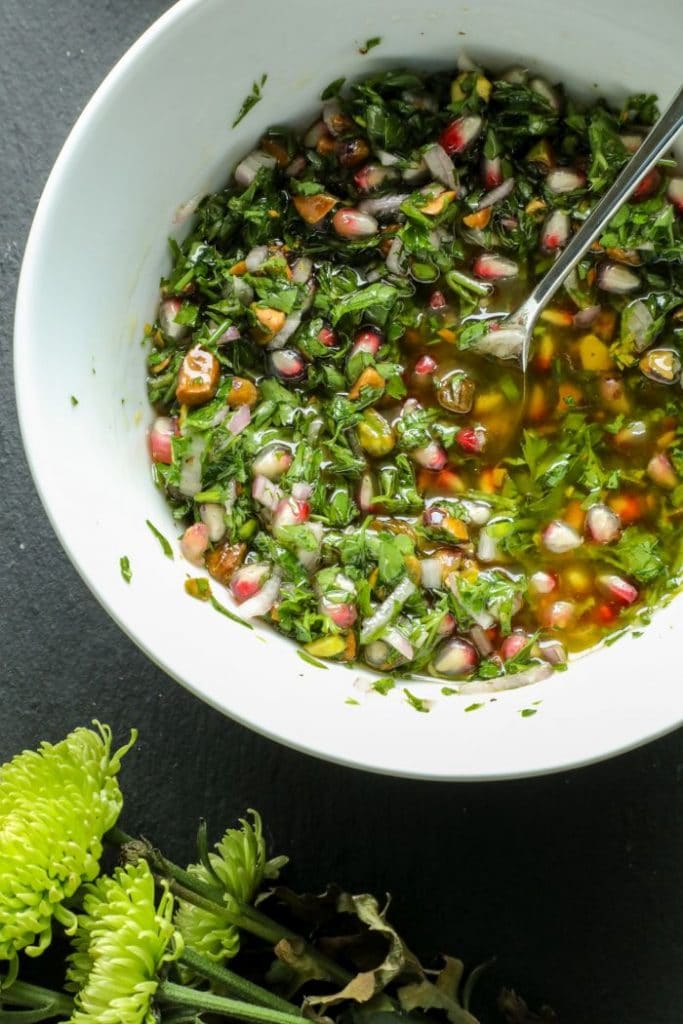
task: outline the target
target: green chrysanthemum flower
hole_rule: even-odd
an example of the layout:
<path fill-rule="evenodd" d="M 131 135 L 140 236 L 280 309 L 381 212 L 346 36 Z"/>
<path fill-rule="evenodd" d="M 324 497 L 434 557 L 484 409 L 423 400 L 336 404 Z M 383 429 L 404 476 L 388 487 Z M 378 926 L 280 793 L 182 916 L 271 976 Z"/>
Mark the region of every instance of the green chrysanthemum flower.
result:
<path fill-rule="evenodd" d="M 87 887 L 83 905 L 84 913 L 80 914 L 67 974 L 67 987 L 76 992 L 70 1024 L 156 1024 L 152 1001 L 159 983 L 158 974 L 163 963 L 179 958 L 184 942 L 173 924 L 174 900 L 166 890 L 156 906 L 154 878 L 147 863 L 141 862 L 116 869 L 112 877 L 104 876 Z"/>
<path fill-rule="evenodd" d="M 257 812 L 249 809 L 252 822 L 240 818 L 240 829 L 228 829 L 215 848 L 217 852 L 207 854 L 211 870 L 201 863 L 188 865 L 188 870 L 204 883 L 223 887 L 226 910 L 234 915 L 239 911 L 235 902 L 251 903 L 264 879 L 274 879 L 287 861 L 286 856 L 267 859 L 261 819 Z M 179 899 L 176 923 L 182 934 L 186 944 L 214 962 L 220 962 L 233 958 L 239 951 L 240 941 L 238 928 L 223 917 Z"/>
<path fill-rule="evenodd" d="M 111 754 L 111 729 L 96 722 L 97 731 L 80 727 L 54 746 L 44 742 L 38 751 L 25 751 L 0 768 L 0 960 L 10 961 L 10 976 L 16 968 L 17 953 L 23 949 L 30 955 L 39 955 L 50 944 L 53 917 L 70 931 L 76 927 L 76 917 L 62 902 L 74 894 L 81 884 L 97 877 L 102 849 L 102 836 L 116 823 L 123 801 L 116 777 L 123 754 L 135 743 L 136 733 L 132 732 L 129 744 Z"/>

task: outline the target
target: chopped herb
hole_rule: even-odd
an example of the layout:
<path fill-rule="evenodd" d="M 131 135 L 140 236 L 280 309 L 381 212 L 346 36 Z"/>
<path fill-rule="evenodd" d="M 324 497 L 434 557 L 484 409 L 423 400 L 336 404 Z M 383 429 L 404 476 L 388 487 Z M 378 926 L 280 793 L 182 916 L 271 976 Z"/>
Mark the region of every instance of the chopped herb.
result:
<path fill-rule="evenodd" d="M 242 618 L 231 611 L 218 601 L 213 594 L 209 594 L 209 601 L 213 609 L 233 621 L 251 630 L 254 628 L 252 623 Z"/>
<path fill-rule="evenodd" d="M 126 583 L 130 583 L 132 578 L 132 570 L 128 556 L 122 556 L 119 561 L 121 575 Z"/>
<path fill-rule="evenodd" d="M 152 524 L 150 520 L 146 520 L 146 524 L 150 530 L 157 539 L 165 556 L 170 559 L 173 559 L 173 551 L 171 545 L 164 535 Z"/>
<path fill-rule="evenodd" d="M 301 649 L 297 649 L 297 654 L 302 660 L 315 667 L 327 670 L 330 667 L 305 651 Z"/>
<path fill-rule="evenodd" d="M 364 45 L 359 48 L 359 53 L 363 55 L 367 54 L 371 50 L 381 44 L 381 37 L 378 36 L 367 39 Z"/>
<path fill-rule="evenodd" d="M 460 694 L 458 690 L 454 688 L 446 686 L 443 686 L 440 691 L 442 695 L 447 696 Z"/>
<path fill-rule="evenodd" d="M 483 703 L 473 703 L 464 708 L 465 712 L 469 712 L 473 711 L 478 710 L 486 705 Z"/>
<path fill-rule="evenodd" d="M 262 90 L 267 80 L 268 76 L 265 72 L 259 80 L 253 82 L 251 91 L 244 100 L 235 119 L 232 124 L 232 128 L 235 128 L 256 104 L 262 99 Z"/>
<path fill-rule="evenodd" d="M 70 399 L 71 405 L 74 407 L 78 406 L 79 402 L 79 401 L 76 396 L 72 395 L 71 394 Z"/>
<path fill-rule="evenodd" d="M 403 691 L 407 703 L 415 710 L 422 713 L 426 713 L 430 711 L 429 703 L 413 694 L 405 687 Z"/>
<path fill-rule="evenodd" d="M 353 698 L 348 698 L 345 700 L 345 704 L 352 706 L 359 706 L 359 702 L 357 699 Z"/>
<path fill-rule="evenodd" d="M 386 677 L 379 678 L 374 681 L 371 688 L 376 692 L 384 696 L 388 694 L 395 686 L 395 680 L 390 676 L 384 676 Z"/>
<path fill-rule="evenodd" d="M 321 100 L 325 101 L 334 97 L 339 94 L 346 80 L 345 77 L 340 77 L 329 84 L 321 93 Z"/>
<path fill-rule="evenodd" d="M 537 713 L 537 708 L 525 708 L 519 712 L 522 718 L 527 718 L 532 716 Z"/>

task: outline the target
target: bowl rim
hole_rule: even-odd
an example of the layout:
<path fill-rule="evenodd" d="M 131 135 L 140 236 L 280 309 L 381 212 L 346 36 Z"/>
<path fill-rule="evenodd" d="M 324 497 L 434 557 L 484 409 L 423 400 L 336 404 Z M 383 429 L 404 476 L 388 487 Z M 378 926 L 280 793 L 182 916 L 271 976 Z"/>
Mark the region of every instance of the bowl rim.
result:
<path fill-rule="evenodd" d="M 631 750 L 676 730 L 683 721 L 683 712 L 677 720 L 652 718 L 647 727 L 604 733 L 605 741 L 587 754 L 578 752 L 568 759 L 565 753 L 556 759 L 548 752 L 544 763 L 534 767 L 489 772 L 480 768 L 475 772 L 422 770 L 378 762 L 370 764 L 336 751 L 332 753 L 321 743 L 299 739 L 290 733 L 286 735 L 269 725 L 226 707 L 225 703 L 180 676 L 162 655 L 151 649 L 140 634 L 116 611 L 107 595 L 103 582 L 90 574 L 74 546 L 69 543 L 50 505 L 32 443 L 33 430 L 27 384 L 28 376 L 22 339 L 28 335 L 28 304 L 34 289 L 36 259 L 55 198 L 67 173 L 71 155 L 95 118 L 101 105 L 139 57 L 170 25 L 179 22 L 204 4 L 206 0 L 179 0 L 157 18 L 128 48 L 109 71 L 75 121 L 53 164 L 34 214 L 22 259 L 15 303 L 13 356 L 16 404 L 22 444 L 33 482 L 51 526 L 70 562 L 101 606 L 140 650 L 166 674 L 194 695 L 240 724 L 269 739 L 306 754 L 352 768 L 399 777 L 416 778 L 428 781 L 498 781 L 552 774 L 593 764 Z"/>

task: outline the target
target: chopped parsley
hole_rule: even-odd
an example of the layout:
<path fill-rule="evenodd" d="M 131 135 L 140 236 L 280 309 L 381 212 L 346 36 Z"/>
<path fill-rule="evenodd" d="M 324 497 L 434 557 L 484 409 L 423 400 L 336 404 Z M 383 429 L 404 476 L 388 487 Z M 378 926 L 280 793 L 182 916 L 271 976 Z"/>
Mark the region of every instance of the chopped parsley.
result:
<path fill-rule="evenodd" d="M 242 104 L 235 119 L 231 125 L 234 129 L 262 98 L 262 90 L 267 80 L 268 76 L 265 72 L 259 80 L 253 81 L 251 92 L 247 95 Z"/>
<path fill-rule="evenodd" d="M 132 570 L 128 556 L 121 556 L 119 563 L 121 575 L 123 579 L 126 583 L 130 583 L 132 579 Z"/>
<path fill-rule="evenodd" d="M 165 556 L 170 559 L 173 559 L 173 551 L 171 545 L 164 535 L 158 530 L 150 520 L 146 520 L 146 524 L 152 533 L 157 539 Z"/>

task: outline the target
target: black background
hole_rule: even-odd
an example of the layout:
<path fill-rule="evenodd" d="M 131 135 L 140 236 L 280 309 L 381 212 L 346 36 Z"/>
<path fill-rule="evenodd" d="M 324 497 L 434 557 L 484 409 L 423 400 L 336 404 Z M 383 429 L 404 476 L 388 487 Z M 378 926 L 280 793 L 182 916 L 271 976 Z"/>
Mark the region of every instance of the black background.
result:
<path fill-rule="evenodd" d="M 548 1000 L 566 1024 L 679 1024 L 683 1019 L 683 903 L 681 877 L 683 738 L 680 732 L 606 764 L 548 778 L 496 784 L 430 784 L 372 776 L 325 764 L 282 748 L 230 722 L 183 691 L 146 660 L 99 607 L 67 561 L 49 527 L 26 468 L 16 423 L 11 366 L 11 330 L 16 277 L 31 217 L 57 151 L 83 105 L 117 58 L 168 5 L 166 0 L 4 0 L 0 6 L 0 265 L 2 270 L 0 388 L 0 760 L 98 716 L 123 736 L 132 724 L 140 728 L 141 740 L 126 760 L 124 825 L 159 840 L 177 858 L 189 857 L 197 816 L 204 812 L 214 833 L 248 806 L 260 808 L 275 848 L 294 858 L 287 877 L 293 884 L 316 889 L 332 878 L 356 891 L 392 892 L 392 918 L 423 957 L 451 951 L 473 964 L 495 953 L 499 959 L 485 988 L 512 983 L 536 1004 Z M 246 7 L 235 4 L 235 18 L 247 17 Z"/>

